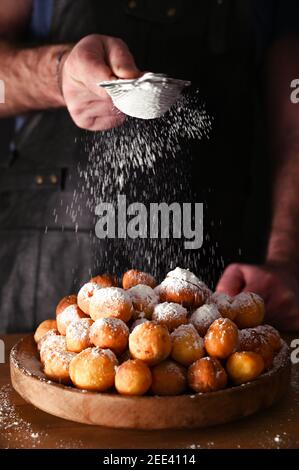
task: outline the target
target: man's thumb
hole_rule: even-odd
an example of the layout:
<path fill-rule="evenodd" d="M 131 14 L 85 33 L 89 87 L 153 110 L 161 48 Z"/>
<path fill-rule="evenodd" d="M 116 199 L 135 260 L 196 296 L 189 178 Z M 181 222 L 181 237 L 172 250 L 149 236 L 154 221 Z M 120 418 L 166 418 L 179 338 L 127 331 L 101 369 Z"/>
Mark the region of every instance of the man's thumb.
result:
<path fill-rule="evenodd" d="M 236 295 L 242 291 L 244 287 L 245 283 L 244 275 L 240 264 L 230 264 L 225 270 L 217 285 L 216 290 L 218 292 L 222 292 L 232 296 Z"/>

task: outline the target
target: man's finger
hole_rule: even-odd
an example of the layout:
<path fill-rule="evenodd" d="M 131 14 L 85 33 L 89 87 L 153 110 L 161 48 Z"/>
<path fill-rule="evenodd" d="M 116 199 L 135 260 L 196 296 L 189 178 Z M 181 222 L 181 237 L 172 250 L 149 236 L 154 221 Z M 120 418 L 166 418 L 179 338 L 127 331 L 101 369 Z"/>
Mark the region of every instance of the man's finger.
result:
<path fill-rule="evenodd" d="M 136 78 L 141 75 L 141 74 L 136 65 L 133 57 L 127 46 L 121 39 L 109 37 L 106 37 L 105 40 L 104 45 L 108 62 L 114 75 L 119 78 L 125 79 Z"/>
<path fill-rule="evenodd" d="M 217 285 L 216 290 L 218 292 L 222 292 L 232 296 L 236 295 L 241 292 L 244 287 L 245 283 L 243 272 L 241 268 L 241 265 L 237 264 L 230 264 L 225 270 L 222 276 Z"/>

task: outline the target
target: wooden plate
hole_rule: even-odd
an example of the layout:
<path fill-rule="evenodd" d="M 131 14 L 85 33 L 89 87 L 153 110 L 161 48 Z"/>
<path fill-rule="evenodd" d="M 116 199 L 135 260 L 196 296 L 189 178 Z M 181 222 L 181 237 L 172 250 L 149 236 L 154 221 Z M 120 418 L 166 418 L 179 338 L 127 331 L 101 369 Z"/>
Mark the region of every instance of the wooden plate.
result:
<path fill-rule="evenodd" d="M 59 417 L 82 423 L 120 428 L 150 429 L 185 428 L 191 428 L 202 427 L 224 423 L 250 415 L 277 402 L 286 393 L 290 380 L 290 364 L 288 347 L 285 343 L 275 360 L 274 368 L 251 383 L 226 389 L 221 391 L 204 394 L 184 395 L 173 397 L 144 396 L 140 397 L 127 397 L 112 393 L 97 393 L 81 391 L 70 386 L 65 386 L 49 381 L 42 372 L 37 350 L 33 336 L 28 336 L 16 344 L 11 352 L 10 361 L 12 386 L 24 399 L 42 410 Z"/>

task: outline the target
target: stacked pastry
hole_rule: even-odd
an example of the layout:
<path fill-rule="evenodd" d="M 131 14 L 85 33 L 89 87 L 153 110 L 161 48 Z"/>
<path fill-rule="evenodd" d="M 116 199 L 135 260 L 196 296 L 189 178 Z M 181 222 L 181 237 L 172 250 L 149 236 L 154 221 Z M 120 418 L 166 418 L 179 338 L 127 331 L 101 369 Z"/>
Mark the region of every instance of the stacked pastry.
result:
<path fill-rule="evenodd" d="M 78 294 L 65 297 L 58 303 L 56 310 L 56 320 L 47 320 L 40 324 L 35 333 L 43 371 L 50 380 L 72 385 L 80 389 L 102 392 L 116 390 L 119 394 L 135 396 L 147 394 L 164 395 L 177 395 L 191 391 L 205 393 L 219 390 L 228 386 L 239 385 L 253 380 L 272 367 L 274 358 L 283 345 L 280 335 L 272 326 L 263 324 L 265 312 L 263 299 L 254 293 L 243 292 L 234 297 L 221 293 L 213 293 L 196 275 L 185 269 L 177 268 L 167 274 L 159 286 L 152 275 L 135 270 L 127 271 L 122 278 L 122 287 L 118 287 L 116 276 L 105 274 L 94 277 L 81 288 Z"/>

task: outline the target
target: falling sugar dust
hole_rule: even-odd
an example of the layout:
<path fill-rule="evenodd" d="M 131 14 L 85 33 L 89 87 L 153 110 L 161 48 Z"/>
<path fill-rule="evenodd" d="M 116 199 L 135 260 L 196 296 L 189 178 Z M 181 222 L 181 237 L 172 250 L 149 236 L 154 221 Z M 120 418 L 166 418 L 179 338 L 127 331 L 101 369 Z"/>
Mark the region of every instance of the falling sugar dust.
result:
<path fill-rule="evenodd" d="M 104 271 L 121 272 L 130 267 L 149 271 L 159 278 L 160 274 L 178 265 L 187 266 L 200 274 L 207 283 L 213 278 L 213 269 L 223 269 L 223 260 L 215 255 L 215 247 L 209 241 L 209 232 L 204 233 L 205 245 L 199 250 L 185 250 L 183 239 L 175 238 L 171 232 L 168 238 L 153 238 L 99 239 L 93 234 L 98 219 L 94 211 L 99 203 L 117 204 L 118 195 L 126 195 L 127 204 L 140 203 L 147 207 L 152 203 L 178 204 L 205 202 L 197 200 L 190 183 L 192 172 L 193 157 L 190 148 L 191 142 L 196 143 L 202 139 L 208 139 L 211 126 L 211 120 L 204 107 L 198 91 L 187 90 L 176 103 L 162 118 L 150 120 L 135 119 L 128 117 L 122 126 L 105 132 L 86 132 L 80 143 L 84 149 L 83 157 L 78 165 L 79 179 L 78 187 L 73 193 L 72 218 L 76 230 L 80 230 L 80 220 L 88 211 L 92 220 L 93 232 L 91 236 L 94 264 L 90 268 L 91 272 Z M 208 266 L 202 266 L 200 261 L 201 253 L 209 258 Z"/>

